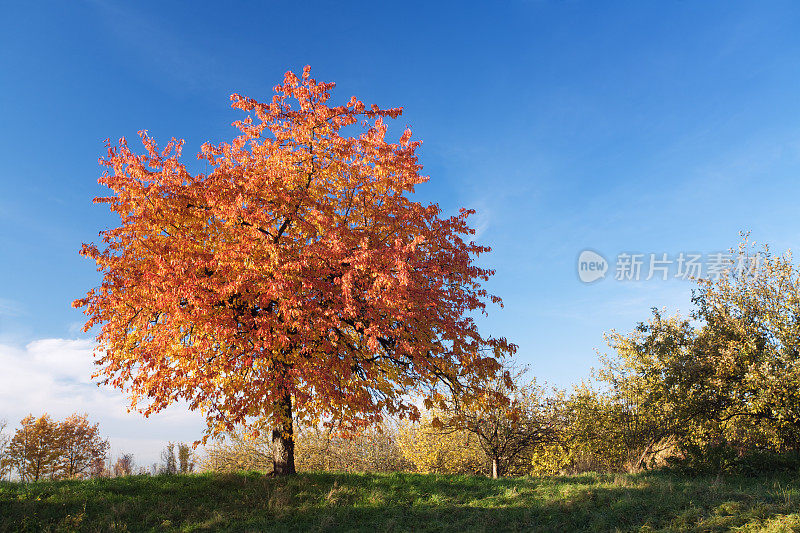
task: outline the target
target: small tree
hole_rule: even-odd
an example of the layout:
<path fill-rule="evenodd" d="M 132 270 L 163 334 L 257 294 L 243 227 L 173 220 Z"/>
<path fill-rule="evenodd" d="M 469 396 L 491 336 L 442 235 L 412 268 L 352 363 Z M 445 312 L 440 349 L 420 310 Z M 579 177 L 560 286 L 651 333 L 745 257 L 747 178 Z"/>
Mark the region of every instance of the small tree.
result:
<path fill-rule="evenodd" d="M 109 477 L 110 473 L 109 469 L 106 463 L 106 456 L 102 457 L 97 457 L 93 459 L 89 467 L 89 477 L 96 478 Z"/>
<path fill-rule="evenodd" d="M 70 479 L 83 476 L 89 473 L 92 465 L 95 461 L 104 461 L 109 445 L 108 441 L 102 438 L 99 433 L 98 424 L 91 425 L 88 420 L 88 415 L 73 414 L 58 425 L 57 430 L 59 436 L 60 452 L 59 450 L 60 460 L 59 469 L 62 476 Z"/>
<path fill-rule="evenodd" d="M 555 420 L 556 402 L 546 397 L 544 389 L 536 384 L 535 380 L 523 384 L 523 371 L 512 377 L 508 371 L 500 378 L 493 380 L 475 396 L 467 397 L 455 395 L 436 405 L 427 402 L 428 411 L 425 423 L 419 430 L 410 433 L 420 442 L 412 442 L 408 429 L 402 441 L 405 452 L 416 458 L 414 462 L 418 464 L 461 463 L 474 456 L 469 450 L 477 447 L 483 454 L 482 469 L 495 478 L 512 473 L 526 474 L 531 470 L 531 457 L 535 449 L 550 443 L 556 439 L 558 425 Z M 426 471 L 436 471 L 427 466 Z"/>
<path fill-rule="evenodd" d="M 552 417 L 550 402 L 546 399 L 544 389 L 536 384 L 535 380 L 522 384 L 523 372 L 519 372 L 512 378 L 507 372 L 503 379 L 494 380 L 475 402 L 464 404 L 456 396 L 450 414 L 443 422 L 442 431 L 463 429 L 475 435 L 480 446 L 489 461 L 491 477 L 497 478 L 515 470 L 526 474 L 530 469 L 530 457 L 534 449 L 555 440 L 556 434 Z"/>
<path fill-rule="evenodd" d="M 425 206 L 409 198 L 416 186 L 426 182 L 415 154 L 418 144 L 407 129 L 395 144 L 387 141 L 386 119 L 398 117 L 403 110 L 367 107 L 353 96 L 345 105 L 328 106 L 332 83 L 316 83 L 307 67 L 300 78 L 288 71 L 269 103 L 233 94 L 233 106 L 250 114 L 235 124 L 243 134 L 218 146 L 204 145 L 199 157 L 210 165 L 211 173 L 192 175 L 180 161 L 181 142 L 171 141 L 163 151 L 142 131 L 145 154 L 133 154 L 124 138 L 101 163 L 110 169 L 99 181 L 111 189 L 111 196 L 97 199 L 120 216 L 121 226 L 102 232 L 105 248 L 85 244 L 81 253 L 94 259 L 104 276 L 103 284 L 73 303 L 88 314 L 86 330 L 100 324 L 98 362 L 105 382 L 129 391 L 133 406 L 150 415 L 179 398 L 207 413 L 207 438 L 246 424 L 254 433 L 272 427 L 274 473 L 294 473 L 294 419 L 310 425 L 330 420 L 353 432 L 382 420 L 382 413 L 419 418 L 419 408 L 408 399 L 415 393 L 436 401 L 444 391 L 478 389 L 500 369 L 499 360 L 516 348 L 505 340 L 481 336 L 471 314 L 484 312 L 487 301 L 501 302 L 481 286 L 494 272 L 476 265 L 475 258 L 490 249 L 470 241 L 469 209 L 445 218 L 436 204 Z M 359 129 L 358 136 L 341 135 Z"/>
<path fill-rule="evenodd" d="M 129 476 L 133 474 L 135 467 L 134 455 L 130 453 L 125 453 L 118 457 L 114 465 L 113 470 L 115 477 Z"/>
<path fill-rule="evenodd" d="M 52 421 L 49 415 L 45 414 L 38 418 L 30 414 L 22 420 L 19 428 L 15 433 L 9 444 L 8 450 L 9 462 L 17 472 L 22 482 L 37 481 L 49 477 L 53 478 L 57 476 L 60 451 L 60 444 L 58 440 L 58 425 Z"/>
<path fill-rule="evenodd" d="M 631 334 L 610 333 L 605 337 L 614 355 L 601 357 L 602 366 L 596 376 L 606 384 L 607 393 L 602 397 L 583 396 L 584 402 L 572 402 L 574 419 L 573 428 L 580 426 L 608 447 L 609 455 L 617 457 L 616 463 L 626 456 L 638 455 L 630 466 L 631 471 L 646 468 L 652 460 L 679 440 L 684 441 L 700 425 L 719 417 L 728 400 L 730 380 L 718 381 L 715 386 L 710 385 L 725 370 L 716 366 L 710 353 L 699 342 L 698 333 L 689 321 L 678 316 L 664 317 L 656 308 L 650 320 L 639 323 Z M 609 453 L 613 442 L 618 445 L 614 453 Z"/>
<path fill-rule="evenodd" d="M 172 475 L 177 473 L 177 462 L 175 452 L 175 443 L 169 442 L 161 453 L 161 473 L 163 474 Z"/>
<path fill-rule="evenodd" d="M 183 443 L 178 443 L 178 471 L 184 474 L 193 472 L 195 466 L 194 455 L 190 445 Z"/>

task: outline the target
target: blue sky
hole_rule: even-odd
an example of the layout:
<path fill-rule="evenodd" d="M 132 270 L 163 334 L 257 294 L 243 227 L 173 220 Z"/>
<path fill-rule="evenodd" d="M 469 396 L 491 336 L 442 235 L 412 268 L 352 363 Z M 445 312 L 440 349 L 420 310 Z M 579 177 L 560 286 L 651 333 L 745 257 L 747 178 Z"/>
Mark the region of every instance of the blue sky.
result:
<path fill-rule="evenodd" d="M 800 184 L 800 9 L 789 2 L 500 2 L 306 3 L 208 2 L 96 2 L 7 3 L 0 26 L 0 353 L 24 366 L 26 359 L 47 361 L 42 346 L 66 348 L 76 361 L 87 337 L 78 330 L 83 318 L 69 303 L 100 281 L 90 262 L 78 256 L 77 249 L 115 221 L 90 199 L 103 192 L 96 182 L 104 138 L 134 137 L 137 130 L 148 129 L 156 139 L 185 138 L 188 161 L 205 141 L 221 141 L 233 133 L 230 123 L 241 116 L 228 105 L 232 91 L 267 100 L 285 71 L 309 64 L 316 79 L 337 82 L 334 99 L 345 100 L 354 94 L 366 102 L 406 108 L 394 131 L 409 125 L 424 143 L 420 155 L 431 182 L 418 190 L 420 201 L 437 202 L 448 212 L 464 205 L 478 210 L 479 239 L 495 250 L 481 260 L 498 271 L 488 288 L 505 299 L 505 309 L 493 308 L 482 326 L 519 344 L 519 358 L 541 379 L 563 387 L 588 376 L 605 330 L 630 330 L 655 306 L 688 311 L 691 283 L 682 280 L 614 281 L 614 261 L 619 252 L 707 254 L 734 246 L 742 229 L 779 250 L 793 247 L 800 236 L 796 205 Z M 198 420 L 174 421 L 132 426 L 135 415 L 103 415 L 112 434 L 130 426 L 166 438 L 192 440 Z M 581 284 L 575 271 L 578 254 L 588 247 L 601 253 L 612 263 L 605 280 Z M 0 392 L 0 417 L 16 421 L 18 412 L 38 409 L 41 404 Z M 49 378 L 73 386 L 75 373 Z M 142 443 L 129 445 L 147 458 L 150 452 Z M 60 409 L 70 411 L 69 393 L 65 392 Z M 86 395 L 80 408 L 92 411 L 92 400 Z"/>

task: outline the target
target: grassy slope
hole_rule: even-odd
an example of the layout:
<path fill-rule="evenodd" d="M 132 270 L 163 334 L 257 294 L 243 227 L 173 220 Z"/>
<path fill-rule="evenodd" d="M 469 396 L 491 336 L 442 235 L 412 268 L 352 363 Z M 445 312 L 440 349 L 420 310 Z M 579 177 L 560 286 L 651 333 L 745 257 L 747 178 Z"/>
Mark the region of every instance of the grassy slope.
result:
<path fill-rule="evenodd" d="M 475 477 L 402 474 L 303 474 L 291 479 L 275 479 L 255 473 L 234 475 L 146 476 L 87 481 L 44 482 L 27 485 L 0 483 L 0 531 L 356 531 L 491 531 L 635 531 L 684 530 L 721 531 L 745 525 L 744 530 L 786 531 L 800 530 L 800 478 L 788 475 L 761 478 L 715 477 L 685 478 L 663 473 L 639 475 L 589 475 L 569 477 L 494 480 Z"/>

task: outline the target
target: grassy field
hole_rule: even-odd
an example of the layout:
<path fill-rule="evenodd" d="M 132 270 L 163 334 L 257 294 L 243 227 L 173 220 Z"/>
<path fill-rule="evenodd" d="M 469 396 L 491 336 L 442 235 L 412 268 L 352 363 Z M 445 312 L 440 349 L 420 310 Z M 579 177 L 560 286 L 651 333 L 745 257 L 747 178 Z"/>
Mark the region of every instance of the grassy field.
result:
<path fill-rule="evenodd" d="M 0 483 L 0 531 L 362 531 L 371 533 L 396 531 L 725 531 L 735 528 L 741 531 L 800 531 L 800 478 L 795 475 L 764 477 L 681 477 L 673 474 L 609 475 L 494 480 L 478 477 L 401 474 L 302 474 L 290 479 L 275 479 L 256 473 L 230 475 L 144 476 L 86 481 L 43 482 L 28 484 Z"/>

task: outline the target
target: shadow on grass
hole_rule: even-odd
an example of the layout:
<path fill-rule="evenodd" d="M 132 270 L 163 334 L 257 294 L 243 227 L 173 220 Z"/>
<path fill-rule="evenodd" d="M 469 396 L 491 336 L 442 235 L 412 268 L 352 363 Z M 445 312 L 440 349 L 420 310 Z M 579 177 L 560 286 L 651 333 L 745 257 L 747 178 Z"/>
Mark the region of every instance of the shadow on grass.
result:
<path fill-rule="evenodd" d="M 681 530 L 724 531 L 736 527 L 759 529 L 790 530 L 800 528 L 800 481 L 794 476 L 755 478 L 680 477 L 672 474 L 608 475 L 493 480 L 480 477 L 406 474 L 357 474 L 311 473 L 289 478 L 272 478 L 256 473 L 150 477 L 140 476 L 104 480 L 52 482 L 29 484 L 0 484 L 0 531 L 369 531 L 602 531 Z"/>

